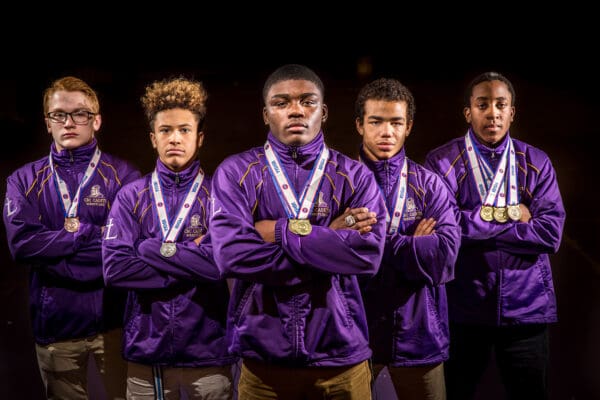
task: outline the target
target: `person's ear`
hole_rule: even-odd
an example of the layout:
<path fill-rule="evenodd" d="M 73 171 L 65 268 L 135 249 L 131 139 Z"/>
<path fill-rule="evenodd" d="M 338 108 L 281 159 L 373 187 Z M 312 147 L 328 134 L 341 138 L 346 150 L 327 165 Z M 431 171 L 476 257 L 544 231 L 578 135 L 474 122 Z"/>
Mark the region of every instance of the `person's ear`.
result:
<path fill-rule="evenodd" d="M 406 132 L 405 137 L 408 137 L 410 134 L 411 133 L 414 121 L 413 122 L 412 120 L 407 123 L 407 128 Z"/>
<path fill-rule="evenodd" d="M 102 119 L 100 114 L 96 114 L 93 118 L 93 126 L 94 132 L 98 132 L 100 129 L 102 123 Z"/>
<path fill-rule="evenodd" d="M 266 107 L 263 107 L 263 121 L 265 125 L 269 125 L 269 122 L 268 115 Z"/>
<path fill-rule="evenodd" d="M 322 123 L 326 122 L 328 117 L 328 108 L 326 104 L 323 104 L 322 109 Z"/>
<path fill-rule="evenodd" d="M 364 136 L 364 127 L 361 119 L 360 118 L 356 118 L 355 121 L 356 128 L 358 132 L 361 136 Z"/>
<path fill-rule="evenodd" d="M 465 119 L 468 124 L 471 124 L 472 120 L 471 113 L 471 111 L 469 107 L 465 107 L 463 110 L 463 112 Z"/>
<path fill-rule="evenodd" d="M 149 133 L 151 142 L 154 149 L 157 149 L 157 145 L 156 134 L 155 136 L 154 132 L 151 132 Z"/>

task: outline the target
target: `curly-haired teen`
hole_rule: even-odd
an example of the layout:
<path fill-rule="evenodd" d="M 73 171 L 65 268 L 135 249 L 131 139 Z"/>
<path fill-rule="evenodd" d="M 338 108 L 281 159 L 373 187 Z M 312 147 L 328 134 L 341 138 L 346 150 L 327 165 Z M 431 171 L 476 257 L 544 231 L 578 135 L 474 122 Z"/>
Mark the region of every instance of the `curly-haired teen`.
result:
<path fill-rule="evenodd" d="M 210 178 L 204 174 L 197 157 L 204 138 L 203 123 L 205 118 L 207 94 L 202 84 L 192 80 L 178 78 L 149 84 L 141 100 L 150 126 L 150 139 L 158 154 L 155 170 L 124 188 L 116 200 L 110 214 L 103 243 L 104 275 L 107 285 L 129 290 L 125 319 L 124 342 L 124 355 L 128 362 L 127 397 L 133 399 L 178 398 L 182 392 L 189 398 L 230 399 L 233 391 L 231 368 L 236 359 L 228 354 L 225 323 L 229 295 L 226 282 L 214 264 L 207 234 L 210 191 Z"/>
<path fill-rule="evenodd" d="M 88 358 L 93 357 L 103 379 L 110 399 L 123 397 L 125 367 L 119 353 L 120 332 L 124 298 L 113 290 L 105 289 L 102 277 L 101 236 L 110 207 L 117 192 L 125 184 L 139 178 L 140 174 L 132 165 L 100 150 L 96 138 L 102 122 L 97 94 L 87 83 L 76 77 L 68 76 L 56 80 L 45 91 L 43 101 L 46 127 L 53 140 L 48 156 L 21 167 L 8 178 L 3 216 L 10 250 L 16 261 L 31 265 L 30 292 L 30 306 L 38 363 L 48 399 L 87 399 L 87 372 Z"/>

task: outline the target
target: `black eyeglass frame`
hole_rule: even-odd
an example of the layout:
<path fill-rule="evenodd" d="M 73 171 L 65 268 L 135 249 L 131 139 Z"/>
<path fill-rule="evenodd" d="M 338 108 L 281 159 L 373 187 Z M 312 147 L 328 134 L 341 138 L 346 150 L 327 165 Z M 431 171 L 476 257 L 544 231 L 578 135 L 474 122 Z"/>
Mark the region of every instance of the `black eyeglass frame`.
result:
<path fill-rule="evenodd" d="M 86 125 L 94 116 L 98 114 L 87 110 L 76 110 L 78 111 L 68 112 L 60 111 L 50 112 L 46 114 L 47 118 L 56 123 L 66 123 L 70 115 L 73 122 L 77 125 Z M 81 115 L 86 114 L 85 120 L 81 119 L 79 116 L 75 117 L 77 114 Z M 56 114 L 64 115 L 64 118 L 57 118 Z"/>

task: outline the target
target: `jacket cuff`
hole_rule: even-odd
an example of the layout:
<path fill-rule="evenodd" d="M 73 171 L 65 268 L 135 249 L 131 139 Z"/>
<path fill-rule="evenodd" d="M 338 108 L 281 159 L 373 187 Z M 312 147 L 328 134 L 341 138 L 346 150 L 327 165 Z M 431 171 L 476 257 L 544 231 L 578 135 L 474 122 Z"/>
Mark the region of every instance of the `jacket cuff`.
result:
<path fill-rule="evenodd" d="M 287 219 L 281 219 L 277 220 L 275 227 L 274 235 L 275 239 L 275 243 L 280 244 L 281 245 L 283 232 L 287 229 Z"/>

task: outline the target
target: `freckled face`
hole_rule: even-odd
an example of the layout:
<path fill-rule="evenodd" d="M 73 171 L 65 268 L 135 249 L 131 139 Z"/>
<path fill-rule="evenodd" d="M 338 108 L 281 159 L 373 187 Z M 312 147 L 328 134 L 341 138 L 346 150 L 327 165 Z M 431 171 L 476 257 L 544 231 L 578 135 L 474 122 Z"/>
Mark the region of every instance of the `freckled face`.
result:
<path fill-rule="evenodd" d="M 58 151 L 65 149 L 71 150 L 80 147 L 89 143 L 93 140 L 95 133 L 100 129 L 101 123 L 101 115 L 95 114 L 85 124 L 75 124 L 71 115 L 69 115 L 64 122 L 56 122 L 46 116 L 45 121 L 48 132 L 52 135 L 55 145 Z M 87 111 L 95 113 L 99 110 L 93 109 L 91 102 L 83 92 L 75 91 L 56 91 L 49 99 L 47 113 L 58 112 L 70 113 L 78 111 Z"/>

